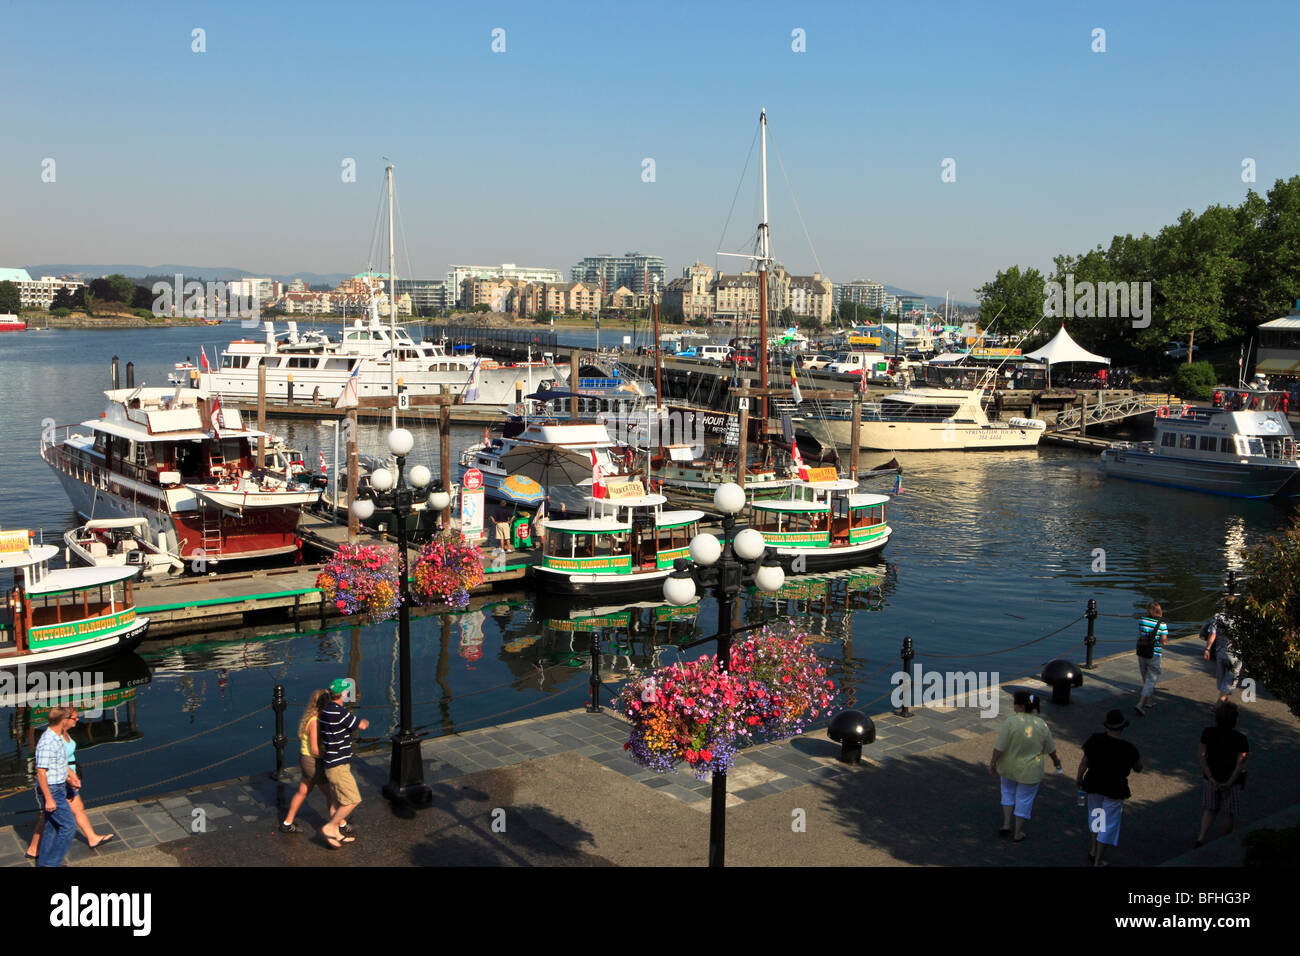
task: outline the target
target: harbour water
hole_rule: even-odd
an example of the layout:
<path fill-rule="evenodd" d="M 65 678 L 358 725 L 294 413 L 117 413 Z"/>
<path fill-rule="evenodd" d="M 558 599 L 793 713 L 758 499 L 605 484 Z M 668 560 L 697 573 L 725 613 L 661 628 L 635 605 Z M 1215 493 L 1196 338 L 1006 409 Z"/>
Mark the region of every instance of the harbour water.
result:
<path fill-rule="evenodd" d="M 1285 525 L 1296 504 L 1221 499 L 1102 478 L 1092 454 L 1045 447 L 1037 450 L 982 454 L 902 455 L 904 493 L 889 507 L 893 535 L 878 579 L 860 575 L 808 586 L 808 596 L 781 603 L 779 617 L 796 617 L 814 631 L 849 701 L 871 713 L 886 710 L 902 639 L 913 638 L 919 664 L 928 669 L 997 672 L 1003 680 L 1033 672 L 1054 656 L 1081 658 L 1086 601 L 1099 603 L 1099 653 L 1120 651 L 1133 637 L 1135 612 L 1152 599 L 1164 602 L 1172 630 L 1192 630 L 1208 615 L 1227 568 L 1240 565 L 1240 552 Z M 367 627 L 339 626 L 322 633 L 266 632 L 206 635 L 202 640 L 146 642 L 140 653 L 151 679 L 127 674 L 123 704 L 92 728 L 96 745 L 83 750 L 87 797 L 91 805 L 269 770 L 272 765 L 271 689 L 279 682 L 288 690 L 289 763 L 296 761 L 296 722 L 309 692 L 339 675 L 357 677 L 362 713 L 372 721 L 362 743 L 380 744 L 397 723 L 396 626 L 391 622 Z M 419 616 L 413 622 L 414 717 L 420 731 L 435 736 L 585 705 L 589 630 L 569 622 L 570 609 L 503 592 L 463 613 Z M 225 344 L 237 327 L 160 330 L 56 331 L 0 336 L 0 528 L 31 527 L 57 543 L 76 517 L 37 452 L 42 419 L 71 424 L 98 416 L 113 354 L 136 363 L 136 384 L 163 385 L 173 362 Z M 635 608 L 636 625 L 610 610 L 602 624 L 606 702 L 629 665 L 646 665 L 650 636 L 678 641 L 715 632 L 716 609 L 707 597 L 696 615 Z M 0 763 L 0 826 L 33 809 L 23 766 L 30 751 L 18 709 L 0 706 L 8 733 Z M 314 463 L 321 449 L 333 469 L 332 426 L 272 423 Z M 413 463 L 438 464 L 434 431 L 418 431 Z M 380 453 L 386 428 L 362 425 L 361 451 Z M 468 427 L 453 436 L 453 454 L 481 433 Z M 561 340 L 591 346 L 593 333 L 561 333 Z M 741 615 L 749 623 L 760 610 L 752 598 Z M 668 662 L 681 652 L 667 647 L 657 657 Z"/>

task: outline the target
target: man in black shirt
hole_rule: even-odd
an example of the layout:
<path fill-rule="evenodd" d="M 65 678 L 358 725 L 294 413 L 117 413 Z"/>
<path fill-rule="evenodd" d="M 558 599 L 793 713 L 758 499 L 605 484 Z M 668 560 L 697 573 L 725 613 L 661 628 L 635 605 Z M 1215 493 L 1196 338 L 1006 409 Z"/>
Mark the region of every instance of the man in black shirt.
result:
<path fill-rule="evenodd" d="M 1122 731 L 1130 725 L 1120 711 L 1114 708 L 1108 714 L 1104 724 L 1107 733 L 1093 734 L 1083 746 L 1084 755 L 1077 774 L 1076 785 L 1087 794 L 1088 822 L 1092 836 L 1089 856 L 1093 865 L 1098 867 L 1108 865 L 1102 860 L 1103 846 L 1117 846 L 1122 818 L 1123 801 L 1132 795 L 1127 780 L 1130 771 L 1142 772 L 1139 752 L 1135 746 L 1121 738 Z"/>
<path fill-rule="evenodd" d="M 345 843 L 355 842 L 355 838 L 344 832 L 348 816 L 362 800 L 350 768 L 352 753 L 351 731 L 355 729 L 364 730 L 370 725 L 367 719 L 359 719 L 343 705 L 344 697 L 353 687 L 351 680 L 339 678 L 330 684 L 331 703 L 320 710 L 318 717 L 318 739 L 322 765 L 337 807 L 330 820 L 322 826 L 321 832 L 331 847 L 337 849 Z"/>
<path fill-rule="evenodd" d="M 1246 736 L 1234 729 L 1239 715 L 1237 706 L 1229 701 L 1221 701 L 1215 708 L 1215 726 L 1202 731 L 1199 753 L 1199 758 L 1203 775 L 1203 810 L 1200 830 L 1195 846 L 1201 847 L 1217 814 L 1227 804 L 1227 824 L 1224 834 L 1232 833 L 1235 817 L 1240 812 L 1245 780 L 1245 765 L 1248 753 L 1248 742 Z"/>

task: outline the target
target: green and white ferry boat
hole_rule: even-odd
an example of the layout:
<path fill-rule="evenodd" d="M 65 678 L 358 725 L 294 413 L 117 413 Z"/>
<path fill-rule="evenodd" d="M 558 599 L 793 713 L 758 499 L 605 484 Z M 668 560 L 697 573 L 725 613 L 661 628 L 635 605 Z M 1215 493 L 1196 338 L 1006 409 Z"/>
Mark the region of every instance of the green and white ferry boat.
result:
<path fill-rule="evenodd" d="M 835 477 L 822 480 L 797 480 L 790 482 L 788 496 L 776 499 L 753 498 L 750 525 L 761 533 L 768 546 L 775 549 L 784 569 L 794 573 L 817 571 L 875 562 L 888 541 L 892 530 L 886 523 L 887 495 L 861 493 L 855 480 Z"/>
<path fill-rule="evenodd" d="M 689 557 L 689 542 L 698 532 L 703 513 L 698 510 L 662 510 L 667 499 L 661 494 L 647 494 L 639 481 L 606 484 L 608 497 L 589 497 L 589 517 L 581 519 L 553 520 L 546 522 L 542 560 L 531 568 L 539 591 L 557 594 L 614 595 L 661 591 L 664 579 L 673 572 L 675 559 Z"/>
<path fill-rule="evenodd" d="M 144 639 L 150 620 L 136 616 L 131 580 L 138 572 L 138 566 L 84 567 L 50 570 L 47 564 L 60 550 L 52 545 L 31 543 L 28 530 L 0 532 L 0 575 L 12 571 L 12 589 L 0 578 L 0 669 L 47 669 L 92 663 L 130 652 Z"/>

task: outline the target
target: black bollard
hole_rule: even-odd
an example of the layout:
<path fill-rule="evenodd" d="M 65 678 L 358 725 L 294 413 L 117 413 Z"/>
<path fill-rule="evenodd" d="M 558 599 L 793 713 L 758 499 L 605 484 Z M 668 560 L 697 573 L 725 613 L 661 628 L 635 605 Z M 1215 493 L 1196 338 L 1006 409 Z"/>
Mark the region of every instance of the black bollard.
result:
<path fill-rule="evenodd" d="M 591 661 L 590 690 L 590 698 L 585 710 L 589 713 L 601 713 L 600 698 L 600 671 L 599 666 L 600 658 L 599 635 L 593 629 L 590 646 Z"/>
<path fill-rule="evenodd" d="M 120 389 L 120 369 L 118 356 L 114 355 L 111 360 L 111 377 L 113 390 Z"/>
<path fill-rule="evenodd" d="M 912 696 L 914 692 L 914 685 L 911 673 L 911 663 L 915 656 L 911 636 L 905 636 L 901 652 L 901 656 L 903 663 L 903 672 L 907 675 L 908 697 Z M 908 710 L 908 698 L 904 696 L 903 705 L 900 710 L 896 712 L 899 717 L 908 718 L 915 716 Z"/>
<path fill-rule="evenodd" d="M 854 710 L 846 710 L 839 713 L 831 722 L 827 730 L 829 739 L 842 745 L 838 761 L 849 764 L 860 764 L 863 745 L 873 743 L 877 737 L 873 721 L 862 712 Z"/>
<path fill-rule="evenodd" d="M 287 376 L 287 404 L 291 406 L 293 403 L 294 383 L 292 374 Z"/>
<path fill-rule="evenodd" d="M 126 388 L 134 388 L 134 362 L 128 362 L 125 367 L 126 373 Z"/>
<path fill-rule="evenodd" d="M 287 738 L 284 732 L 284 715 L 287 705 L 285 699 L 285 690 L 283 684 L 276 684 L 273 693 L 272 708 L 275 714 L 275 734 L 272 742 L 276 752 L 276 767 L 273 777 L 277 779 L 284 777 L 284 749 L 287 743 Z"/>
<path fill-rule="evenodd" d="M 1084 667 L 1088 669 L 1094 669 L 1093 656 L 1096 639 L 1094 632 L 1095 621 L 1098 615 L 1096 600 L 1089 599 L 1085 615 L 1087 619 L 1087 633 L 1085 638 L 1086 654 L 1086 661 Z"/>
<path fill-rule="evenodd" d="M 1234 569 L 1229 569 L 1227 579 L 1227 591 L 1230 596 L 1236 594 L 1236 573 Z"/>

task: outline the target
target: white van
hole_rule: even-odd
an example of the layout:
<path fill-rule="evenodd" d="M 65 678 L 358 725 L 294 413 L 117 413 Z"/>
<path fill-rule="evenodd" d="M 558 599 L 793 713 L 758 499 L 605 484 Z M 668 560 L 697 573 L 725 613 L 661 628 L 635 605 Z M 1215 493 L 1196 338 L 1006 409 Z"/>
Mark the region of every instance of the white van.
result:
<path fill-rule="evenodd" d="M 870 379 L 878 372 L 885 372 L 888 367 L 888 357 L 881 353 L 875 352 L 843 352 L 836 355 L 833 362 L 826 368 L 830 371 L 841 374 L 861 374 L 865 371 Z"/>
<path fill-rule="evenodd" d="M 730 346 L 716 345 L 704 345 L 697 348 L 697 356 L 701 361 L 720 364 L 726 363 L 730 357 L 732 351 Z"/>

